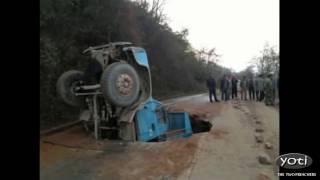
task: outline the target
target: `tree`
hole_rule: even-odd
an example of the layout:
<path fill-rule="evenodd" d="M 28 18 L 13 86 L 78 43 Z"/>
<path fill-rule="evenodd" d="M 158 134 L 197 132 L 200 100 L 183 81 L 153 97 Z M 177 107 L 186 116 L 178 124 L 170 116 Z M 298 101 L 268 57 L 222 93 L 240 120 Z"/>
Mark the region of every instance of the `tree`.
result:
<path fill-rule="evenodd" d="M 267 42 L 261 52 L 260 56 L 254 58 L 254 62 L 257 67 L 259 73 L 263 74 L 267 74 L 271 73 L 273 74 L 279 71 L 280 59 L 279 53 L 275 50 L 275 47 L 270 47 L 270 46 Z"/>
<path fill-rule="evenodd" d="M 219 57 L 221 57 L 221 55 L 219 55 L 216 53 L 216 49 L 214 48 L 208 50 L 205 48 L 203 48 L 197 51 L 197 55 L 199 60 L 204 60 L 206 62 L 211 62 L 215 64 L 219 61 Z"/>

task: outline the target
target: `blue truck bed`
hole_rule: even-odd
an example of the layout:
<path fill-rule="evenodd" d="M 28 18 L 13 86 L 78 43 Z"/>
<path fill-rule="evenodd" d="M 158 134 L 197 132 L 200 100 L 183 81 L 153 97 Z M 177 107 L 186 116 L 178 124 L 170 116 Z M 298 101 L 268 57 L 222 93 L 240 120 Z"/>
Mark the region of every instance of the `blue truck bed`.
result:
<path fill-rule="evenodd" d="M 138 141 L 144 141 L 161 140 L 165 139 L 165 140 L 178 138 L 185 137 L 190 137 L 192 134 L 192 130 L 190 122 L 189 115 L 187 112 L 167 112 L 163 106 L 160 102 L 152 98 L 150 98 L 147 102 L 142 105 L 136 114 L 136 125 L 137 137 Z"/>

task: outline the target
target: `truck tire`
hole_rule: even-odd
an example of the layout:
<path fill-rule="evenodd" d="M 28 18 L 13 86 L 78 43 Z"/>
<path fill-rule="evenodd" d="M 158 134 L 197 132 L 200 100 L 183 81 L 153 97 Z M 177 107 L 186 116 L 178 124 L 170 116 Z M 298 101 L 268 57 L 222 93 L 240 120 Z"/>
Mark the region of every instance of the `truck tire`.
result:
<path fill-rule="evenodd" d="M 77 107 L 78 106 L 82 106 L 84 103 L 84 99 L 81 97 L 75 96 L 73 89 L 77 82 L 83 81 L 84 77 L 84 73 L 80 71 L 75 70 L 71 70 L 62 74 L 59 78 L 57 82 L 56 89 L 57 87 L 57 92 L 64 102 L 69 105 Z"/>
<path fill-rule="evenodd" d="M 104 71 L 101 77 L 101 82 L 100 80 L 102 95 L 103 93 L 104 98 L 112 104 L 119 107 L 125 107 L 131 105 L 138 98 L 140 87 L 140 81 L 137 72 L 130 64 L 117 62 L 108 66 Z"/>

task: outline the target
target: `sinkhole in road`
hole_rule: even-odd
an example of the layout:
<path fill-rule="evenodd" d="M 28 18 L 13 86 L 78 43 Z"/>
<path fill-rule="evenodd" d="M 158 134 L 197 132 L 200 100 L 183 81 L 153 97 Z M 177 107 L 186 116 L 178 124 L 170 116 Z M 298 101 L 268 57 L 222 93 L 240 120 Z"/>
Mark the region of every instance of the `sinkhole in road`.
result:
<path fill-rule="evenodd" d="M 192 128 L 192 132 L 193 134 L 209 132 L 211 130 L 212 126 L 212 124 L 208 121 L 197 116 L 189 116 L 191 128 Z M 160 137 L 155 138 L 147 142 L 159 142 L 166 141 L 171 139 L 169 135 L 169 137 L 164 136 L 160 136 Z"/>
<path fill-rule="evenodd" d="M 196 116 L 190 116 L 190 121 L 193 133 L 194 134 L 198 133 L 209 132 L 211 130 L 212 126 L 212 124 L 208 121 L 200 118 Z"/>

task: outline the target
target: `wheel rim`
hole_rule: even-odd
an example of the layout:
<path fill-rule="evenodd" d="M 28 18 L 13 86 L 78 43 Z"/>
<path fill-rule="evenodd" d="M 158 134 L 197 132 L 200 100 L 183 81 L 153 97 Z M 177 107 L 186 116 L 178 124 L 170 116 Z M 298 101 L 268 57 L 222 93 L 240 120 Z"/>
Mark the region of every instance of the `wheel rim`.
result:
<path fill-rule="evenodd" d="M 134 83 L 132 78 L 127 74 L 122 74 L 117 78 L 116 83 L 116 87 L 118 92 L 122 95 L 126 96 L 130 94 L 132 92 L 133 84 Z"/>

